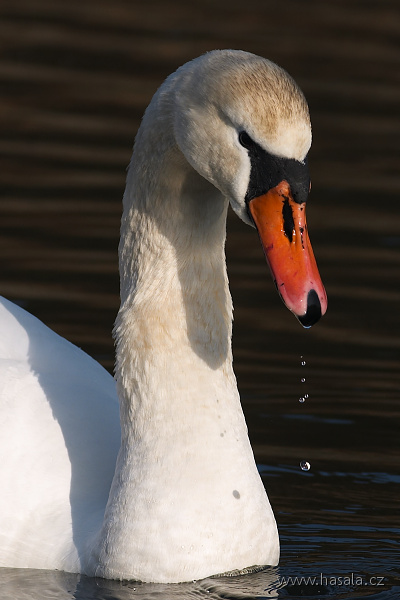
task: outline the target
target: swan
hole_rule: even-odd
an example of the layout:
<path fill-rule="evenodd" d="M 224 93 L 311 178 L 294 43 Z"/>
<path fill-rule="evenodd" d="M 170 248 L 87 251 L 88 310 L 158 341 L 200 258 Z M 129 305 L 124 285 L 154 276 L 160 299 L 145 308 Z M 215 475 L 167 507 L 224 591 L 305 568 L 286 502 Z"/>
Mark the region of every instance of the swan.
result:
<path fill-rule="evenodd" d="M 232 366 L 231 341 L 232 307 L 225 264 L 224 245 L 228 204 L 244 222 L 257 229 L 279 295 L 305 328 L 311 326 L 326 312 L 327 299 L 310 245 L 305 218 L 305 203 L 310 186 L 306 157 L 312 140 L 308 106 L 298 86 L 284 70 L 264 58 L 241 51 L 217 49 L 183 65 L 159 87 L 144 115 L 135 143 L 124 195 L 119 252 L 121 288 L 121 303 L 114 330 L 116 345 L 116 378 L 112 377 L 91 358 L 16 305 L 3 299 L 0 306 L 0 431 L 0 566 L 60 570 L 112 579 L 130 579 L 160 583 L 184 582 L 217 574 L 247 572 L 279 561 L 279 539 L 275 518 L 254 461 Z"/>

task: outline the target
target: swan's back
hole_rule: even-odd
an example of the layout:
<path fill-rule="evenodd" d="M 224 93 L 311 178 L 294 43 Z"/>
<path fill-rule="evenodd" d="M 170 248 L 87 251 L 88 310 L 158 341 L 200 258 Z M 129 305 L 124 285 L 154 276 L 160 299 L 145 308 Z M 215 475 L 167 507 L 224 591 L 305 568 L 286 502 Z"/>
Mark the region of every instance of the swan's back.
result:
<path fill-rule="evenodd" d="M 65 540 L 65 548 L 71 553 L 71 536 L 75 542 L 69 559 L 72 571 L 76 570 L 83 543 L 87 543 L 90 530 L 98 527 L 101 522 L 115 468 L 115 463 L 120 441 L 119 412 L 114 380 L 102 367 L 82 351 L 53 332 L 37 319 L 9 301 L 0 298 L 0 456 L 2 493 L 0 497 L 0 564 L 11 566 L 37 565 L 41 568 L 56 568 L 63 560 L 63 543 L 58 544 L 59 553 L 54 551 L 54 539 Z"/>

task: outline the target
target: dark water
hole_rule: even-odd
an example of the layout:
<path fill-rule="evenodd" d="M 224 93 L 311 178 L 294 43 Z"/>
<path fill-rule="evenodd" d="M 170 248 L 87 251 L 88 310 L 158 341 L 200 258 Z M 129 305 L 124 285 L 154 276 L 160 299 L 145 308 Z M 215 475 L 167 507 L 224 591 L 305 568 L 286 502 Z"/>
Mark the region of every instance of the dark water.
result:
<path fill-rule="evenodd" d="M 0 124 L 1 130 L 0 293 L 17 302 L 84 349 L 111 371 L 113 362 L 112 325 L 118 306 L 117 243 L 125 169 L 141 113 L 163 78 L 188 59 L 213 48 L 242 48 L 271 58 L 289 70 L 303 88 L 310 103 L 314 132 L 311 166 L 313 185 L 308 211 L 311 238 L 330 301 L 326 318 L 309 332 L 302 329 L 277 298 L 254 232 L 230 216 L 227 248 L 229 272 L 235 307 L 234 342 L 235 366 L 254 451 L 279 524 L 282 544 L 281 566 L 238 578 L 222 578 L 176 586 L 121 584 L 54 572 L 0 569 L 0 595 L 7 599 L 238 598 L 287 598 L 388 599 L 400 597 L 399 441 L 400 409 L 399 349 L 400 299 L 399 48 L 400 18 L 397 0 L 344 1 L 250 0 L 244 4 L 231 0 L 172 1 L 41 0 L 2 0 L 0 11 Z M 312 467 L 304 473 L 298 464 L 305 459 Z"/>

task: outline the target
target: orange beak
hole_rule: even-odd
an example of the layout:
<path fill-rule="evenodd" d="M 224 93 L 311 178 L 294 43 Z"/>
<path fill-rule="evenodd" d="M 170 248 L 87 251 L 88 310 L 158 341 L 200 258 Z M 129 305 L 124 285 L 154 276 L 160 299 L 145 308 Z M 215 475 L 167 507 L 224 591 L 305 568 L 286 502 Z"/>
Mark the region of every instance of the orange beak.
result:
<path fill-rule="evenodd" d="M 309 238 L 307 229 L 305 211 L 305 202 L 299 204 L 293 200 L 290 185 L 284 180 L 266 193 L 249 201 L 248 206 L 250 213 L 258 232 L 266 258 L 279 293 L 286 306 L 295 314 L 304 327 L 311 327 L 327 310 L 327 296 L 321 280 Z"/>

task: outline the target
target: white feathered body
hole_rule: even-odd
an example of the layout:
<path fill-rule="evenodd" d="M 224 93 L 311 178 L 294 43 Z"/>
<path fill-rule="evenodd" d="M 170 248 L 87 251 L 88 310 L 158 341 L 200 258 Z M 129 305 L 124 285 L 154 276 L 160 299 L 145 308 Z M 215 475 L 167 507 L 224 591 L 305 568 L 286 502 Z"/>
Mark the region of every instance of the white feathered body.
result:
<path fill-rule="evenodd" d="M 67 570 L 73 572 L 80 572 L 81 556 L 86 549 L 88 538 L 101 526 L 120 442 L 119 412 L 114 379 L 98 364 L 78 348 L 56 334 L 31 315 L 6 299 L 0 299 L 0 406 L 1 410 L 0 461 L 0 565 L 4 566 Z"/>

